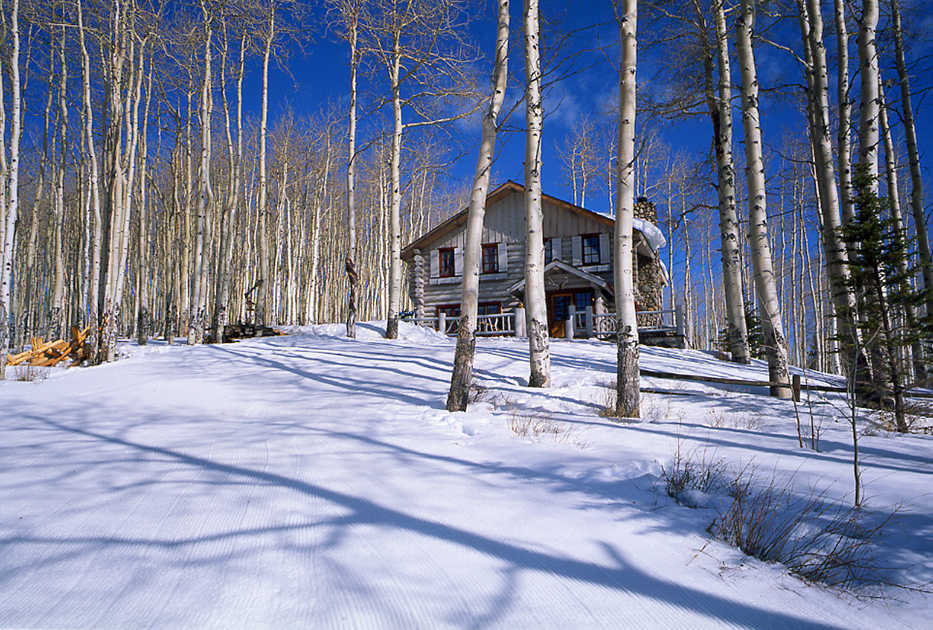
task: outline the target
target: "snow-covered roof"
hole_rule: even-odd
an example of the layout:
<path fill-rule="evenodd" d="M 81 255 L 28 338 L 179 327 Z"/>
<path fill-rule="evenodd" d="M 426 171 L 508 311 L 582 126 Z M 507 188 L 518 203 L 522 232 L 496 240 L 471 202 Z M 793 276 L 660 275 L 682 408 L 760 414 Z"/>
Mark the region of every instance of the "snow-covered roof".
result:
<path fill-rule="evenodd" d="M 637 217 L 633 219 L 633 228 L 641 232 L 645 237 L 652 249 L 656 252 L 667 244 L 664 236 L 660 229 L 655 224 Z"/>

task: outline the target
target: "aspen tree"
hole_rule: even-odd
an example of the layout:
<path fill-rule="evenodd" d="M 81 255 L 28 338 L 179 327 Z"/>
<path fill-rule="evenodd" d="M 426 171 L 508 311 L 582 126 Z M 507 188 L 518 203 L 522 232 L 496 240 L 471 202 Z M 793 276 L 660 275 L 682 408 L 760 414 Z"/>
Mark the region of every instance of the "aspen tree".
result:
<path fill-rule="evenodd" d="M 895 58 L 902 104 L 904 131 L 911 177 L 911 208 L 914 222 L 918 253 L 925 291 L 926 315 L 933 314 L 933 258 L 927 228 L 928 224 L 925 211 L 921 165 L 908 71 L 907 66 L 901 17 L 898 0 L 891 0 L 892 27 L 895 43 Z"/>
<path fill-rule="evenodd" d="M 65 296 L 65 266 L 63 246 L 63 223 L 65 219 L 65 176 L 68 147 L 67 129 L 68 125 L 68 111 L 66 95 L 68 74 L 65 50 L 66 39 L 65 35 L 64 16 L 62 16 L 62 23 L 58 49 L 59 66 L 58 83 L 58 126 L 57 141 L 59 152 L 58 159 L 54 165 L 54 177 L 55 181 L 54 192 L 51 202 L 53 210 L 50 217 L 52 223 L 50 233 L 52 240 L 54 270 L 53 274 L 46 332 L 48 339 L 57 339 L 63 336 L 64 327 L 63 323 Z"/>
<path fill-rule="evenodd" d="M 739 249 L 738 216 L 736 206 L 735 168 L 732 145 L 733 137 L 731 64 L 728 46 L 728 35 L 722 0 L 713 0 L 712 7 L 714 18 L 717 61 L 718 65 L 718 81 L 715 99 L 710 99 L 711 117 L 713 122 L 717 163 L 717 187 L 719 206 L 721 253 L 723 284 L 726 304 L 727 328 L 727 346 L 733 361 L 746 364 L 750 360 L 744 301 L 742 293 L 741 262 Z"/>
<path fill-rule="evenodd" d="M 461 317 L 450 387 L 446 405 L 448 411 L 466 411 L 469 399 L 475 350 L 475 335 L 478 307 L 479 273 L 485 206 L 498 128 L 498 117 L 504 99 L 508 75 L 509 11 L 510 0 L 497 0 L 498 8 L 495 59 L 489 105 L 483 117 L 480 148 L 475 169 L 467 221 L 463 276 L 461 292 Z M 508 247 L 508 243 L 501 243 L 499 247 Z"/>
<path fill-rule="evenodd" d="M 866 169 L 866 174 L 870 181 L 870 192 L 878 194 L 879 98 L 878 90 L 879 82 L 879 63 L 875 39 L 879 12 L 877 0 L 862 0 L 862 13 L 859 26 L 858 45 L 860 76 L 859 156 Z"/>
<path fill-rule="evenodd" d="M 771 394 L 781 398 L 790 398 L 790 377 L 787 362 L 787 344 L 783 329 L 780 302 L 776 289 L 767 224 L 765 177 L 762 152 L 762 138 L 758 102 L 759 88 L 752 39 L 755 14 L 754 0 L 742 0 L 739 14 L 736 21 L 737 40 L 741 73 L 742 113 L 745 138 L 746 176 L 749 208 L 749 242 L 759 305 L 760 317 L 769 366 L 769 378 L 772 383 Z"/>
<path fill-rule="evenodd" d="M 349 68 L 350 72 L 350 101 L 348 111 L 348 147 L 346 177 L 347 247 L 344 267 L 347 280 L 347 298 L 346 329 L 348 337 L 355 338 L 356 334 L 355 326 L 357 319 L 357 296 L 359 281 L 359 275 L 356 267 L 357 255 L 356 207 L 357 111 L 357 78 L 360 60 L 360 56 L 358 43 L 360 14 L 362 4 L 361 0 L 341 0 L 339 4 L 340 15 L 346 30 L 346 36 L 350 50 Z"/>
<path fill-rule="evenodd" d="M 621 52 L 619 66 L 619 117 L 617 151 L 617 186 L 614 281 L 616 309 L 617 343 L 617 396 L 615 413 L 617 417 L 640 417 L 639 339 L 634 297 L 633 256 L 634 183 L 637 45 L 636 35 L 637 23 L 637 0 L 613 0 L 615 17 L 619 30 Z"/>
<path fill-rule="evenodd" d="M 224 330 L 227 323 L 227 307 L 229 300 L 234 251 L 233 240 L 236 228 L 242 184 L 243 142 L 243 114 L 242 110 L 243 82 L 247 44 L 247 32 L 244 27 L 240 35 L 238 67 L 235 75 L 236 93 L 236 142 L 234 146 L 230 128 L 230 109 L 225 81 L 227 56 L 229 44 L 226 18 L 222 20 L 222 32 L 223 50 L 221 58 L 221 94 L 224 117 L 224 128 L 229 166 L 227 200 L 222 218 L 220 234 L 221 242 L 220 254 L 221 264 L 218 270 L 212 328 L 213 332 L 212 338 L 217 344 L 224 340 Z"/>
<path fill-rule="evenodd" d="M 834 21 L 836 29 L 837 59 L 837 103 L 838 113 L 837 148 L 841 206 L 841 219 L 844 224 L 851 223 L 854 217 L 851 154 L 851 100 L 850 95 L 848 33 L 845 11 L 845 0 L 834 0 Z M 813 30 L 821 30 L 822 20 L 820 15 L 818 25 L 814 19 Z M 811 0 L 807 0 L 810 14 L 817 13 Z M 821 4 L 817 2 L 815 6 L 818 10 Z"/>
<path fill-rule="evenodd" d="M 195 238 L 195 254 L 193 276 L 194 283 L 192 300 L 190 305 L 187 341 L 189 345 L 203 343 L 205 310 L 207 288 L 204 279 L 205 267 L 205 235 L 207 216 L 212 204 L 213 195 L 210 172 L 211 145 L 212 85 L 212 70 L 213 8 L 208 6 L 207 0 L 200 0 L 200 5 L 203 24 L 204 67 L 199 104 L 199 113 L 201 137 L 200 156 L 200 163 L 198 175 L 198 195 L 197 220 Z"/>
<path fill-rule="evenodd" d="M 268 205 L 267 147 L 269 66 L 276 25 L 276 0 L 269 0 L 268 13 L 264 42 L 261 85 L 261 108 L 259 134 L 259 166 L 258 226 L 257 249 L 261 286 L 257 289 L 256 306 L 255 310 L 257 323 L 265 325 L 269 307 L 269 298 L 271 286 L 270 264 L 268 247 L 266 242 Z"/>
<path fill-rule="evenodd" d="M 851 196 L 844 186 L 851 188 L 851 174 L 843 173 L 851 167 L 844 153 L 848 153 L 848 133 L 839 135 L 840 182 L 843 186 L 843 203 L 837 190 L 830 134 L 829 87 L 825 45 L 823 41 L 823 24 L 819 0 L 797 0 L 801 31 L 805 53 L 807 87 L 809 135 L 811 143 L 821 219 L 821 237 L 827 263 L 827 272 L 837 329 L 845 347 L 840 357 L 847 372 L 859 366 L 862 371 L 868 368 L 868 360 L 860 348 L 850 348 L 850 342 L 859 334 L 856 324 L 856 299 L 850 289 L 847 247 L 840 233 L 840 227 L 843 223 L 846 194 Z M 860 381 L 868 377 L 862 373 Z M 840 110 L 840 116 L 847 115 Z M 851 215 L 851 206 L 847 212 Z"/>
<path fill-rule="evenodd" d="M 539 10 L 538 0 L 524 0 L 523 12 L 525 65 L 525 95 L 526 119 L 524 174 L 525 178 L 524 203 L 526 219 L 525 264 L 525 294 L 526 326 L 529 344 L 530 375 L 528 383 L 529 387 L 549 387 L 551 383 L 547 311 L 544 281 L 544 259 L 543 216 L 541 190 L 543 104 L 541 94 L 541 81 Z"/>
<path fill-rule="evenodd" d="M 879 98 L 879 120 L 885 155 L 885 168 L 888 196 L 888 203 L 891 213 L 892 237 L 900 241 L 899 247 L 906 249 L 906 232 L 902 216 L 894 143 L 888 121 L 883 82 L 879 82 L 878 90 Z M 922 382 L 927 378 L 922 344 L 919 339 L 915 339 L 908 350 L 911 355 L 911 364 L 915 380 Z M 903 314 L 908 330 L 917 330 L 918 316 L 913 304 L 909 302 L 903 305 Z M 896 264 L 905 285 L 910 275 L 907 257 L 903 257 Z M 910 290 L 910 286 L 902 286 L 900 290 L 906 292 Z"/>
<path fill-rule="evenodd" d="M 5 60 L 0 58 L 0 78 L 5 70 L 9 73 L 10 93 L 10 127 L 8 136 L 5 124 L 0 124 L 0 191 L 0 257 L 0 380 L 5 379 L 6 356 L 9 348 L 10 338 L 9 322 L 10 318 L 11 290 L 14 241 L 14 231 L 19 209 L 19 159 L 22 117 L 22 98 L 20 68 L 19 0 L 11 0 L 8 29 L 10 41 L 9 55 Z M 0 89 L 0 122 L 5 123 L 7 109 L 1 93 L 5 91 Z M 2 66 L 6 59 L 9 66 L 8 70 Z"/>

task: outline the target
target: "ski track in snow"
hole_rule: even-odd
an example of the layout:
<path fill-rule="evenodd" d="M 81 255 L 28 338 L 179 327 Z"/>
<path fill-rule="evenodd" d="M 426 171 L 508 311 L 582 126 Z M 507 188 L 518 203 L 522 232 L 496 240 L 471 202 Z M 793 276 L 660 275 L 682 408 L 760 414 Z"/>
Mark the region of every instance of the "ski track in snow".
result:
<path fill-rule="evenodd" d="M 814 410 L 823 427 L 821 454 L 798 448 L 792 405 L 737 387 L 645 378 L 644 384 L 689 395 L 643 395 L 644 421 L 617 425 L 597 416 L 607 386 L 614 378 L 615 347 L 601 342 L 552 342 L 553 389 L 526 390 L 527 345 L 512 339 L 482 339 L 477 344 L 476 381 L 487 390 L 467 414 L 444 411 L 454 341 L 403 323 L 403 340 L 382 340 L 378 322 L 359 324 L 359 340 L 343 339 L 341 324 L 295 329 L 293 335 L 218 346 L 124 346 L 130 358 L 98 368 L 57 371 L 43 383 L 0 382 L 0 627 L 71 628 L 725 628 L 922 628 L 933 615 L 930 595 L 897 592 L 897 601 L 860 601 L 798 581 L 779 567 L 745 557 L 704 533 L 715 511 L 678 506 L 658 487 L 658 475 L 677 449 L 776 475 L 804 491 L 816 482 L 840 503 L 850 500 L 851 452 L 839 400 L 814 396 Z M 897 504 L 903 507 L 884 546 L 885 558 L 916 583 L 933 582 L 933 460 L 928 437 L 881 434 L 861 442 L 868 507 L 882 516 Z M 699 352 L 642 347 L 642 365 L 654 370 L 765 379 L 765 365 L 734 366 Z M 551 420 L 566 434 L 523 438 L 512 434 L 510 423 L 523 417 Z M 834 377 L 809 375 L 811 382 L 839 382 Z"/>

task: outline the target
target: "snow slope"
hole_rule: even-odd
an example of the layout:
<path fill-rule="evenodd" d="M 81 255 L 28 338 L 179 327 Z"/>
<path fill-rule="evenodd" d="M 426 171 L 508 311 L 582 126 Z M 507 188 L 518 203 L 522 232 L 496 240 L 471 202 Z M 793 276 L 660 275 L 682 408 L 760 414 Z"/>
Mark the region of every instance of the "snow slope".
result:
<path fill-rule="evenodd" d="M 126 346 L 130 358 L 102 367 L 61 371 L 40 383 L 0 382 L 0 627 L 190 628 L 657 628 L 923 628 L 933 614 L 930 595 L 897 591 L 887 600 L 859 600 L 801 582 L 776 565 L 764 564 L 709 538 L 705 531 L 714 511 L 681 507 L 658 488 L 658 477 L 677 449 L 787 477 L 803 491 L 815 484 L 833 500 L 850 501 L 851 452 L 839 400 L 813 399 L 813 409 L 822 428 L 822 453 L 798 448 L 792 405 L 731 387 L 649 378 L 643 384 L 673 393 L 644 395 L 643 422 L 617 424 L 596 415 L 614 375 L 614 348 L 607 343 L 553 341 L 554 387 L 547 391 L 525 389 L 527 345 L 509 338 L 477 342 L 477 376 L 485 391 L 469 413 L 449 414 L 443 409 L 454 342 L 403 323 L 403 340 L 385 341 L 375 323 L 360 325 L 359 340 L 344 339 L 341 325 L 301 328 L 289 336 L 215 346 Z M 881 516 L 902 505 L 882 550 L 902 581 L 933 582 L 933 452 L 930 437 L 878 434 L 863 437 L 864 480 L 871 510 Z M 642 364 L 651 369 L 765 378 L 764 366 L 734 367 L 697 352 L 642 348 Z M 560 432 L 520 436 L 513 431 L 546 421 Z"/>

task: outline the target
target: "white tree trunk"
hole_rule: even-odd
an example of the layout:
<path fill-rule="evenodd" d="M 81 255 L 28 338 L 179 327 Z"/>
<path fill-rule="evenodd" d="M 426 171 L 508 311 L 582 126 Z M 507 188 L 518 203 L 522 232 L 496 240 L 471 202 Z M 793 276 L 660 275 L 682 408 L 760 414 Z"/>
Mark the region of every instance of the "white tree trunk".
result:
<path fill-rule="evenodd" d="M 356 267 L 357 253 L 356 206 L 356 182 L 355 173 L 356 151 L 357 101 L 357 77 L 359 61 L 358 45 L 359 7 L 357 2 L 349 4 L 344 18 L 348 28 L 348 40 L 350 47 L 350 100 L 348 116 L 348 151 L 346 181 L 347 219 L 348 242 L 344 266 L 348 284 L 346 326 L 347 336 L 354 339 L 356 335 L 358 274 Z"/>
<path fill-rule="evenodd" d="M 207 217 L 213 196 L 210 178 L 211 145 L 212 85 L 212 19 L 205 0 L 201 0 L 201 9 L 204 22 L 204 67 L 199 106 L 199 113 L 201 132 L 200 162 L 198 181 L 198 211 L 195 240 L 195 264 L 193 272 L 194 283 L 187 339 L 189 345 L 203 343 L 206 296 L 207 291 L 204 280 L 206 252 L 205 247 L 205 233 Z"/>
<path fill-rule="evenodd" d="M 618 175 L 616 211 L 614 276 L 617 330 L 617 399 L 615 412 L 618 417 L 640 417 L 639 339 L 634 296 L 633 253 L 633 229 L 635 182 L 635 149 L 634 145 L 636 109 L 637 25 L 637 0 L 622 0 L 615 3 L 616 18 L 618 23 L 621 43 L 621 55 L 619 69 L 619 100 L 620 104 L 616 166 Z"/>
<path fill-rule="evenodd" d="M 819 0 L 798 0 L 801 30 L 806 58 L 809 65 L 807 88 L 810 134 L 821 217 L 821 240 L 827 263 L 827 276 L 840 338 L 846 340 L 855 339 L 858 334 L 855 318 L 857 301 L 849 288 L 848 255 L 839 231 L 842 219 L 840 198 L 836 186 L 830 125 L 829 86 L 825 46 L 823 42 L 823 24 Z M 857 361 L 853 362 L 856 350 L 847 342 L 841 358 L 847 373 L 856 363 L 864 369 L 869 365 L 865 356 L 859 355 Z M 843 153 L 848 153 L 848 133 L 840 135 L 840 168 L 849 169 L 848 158 L 843 158 Z M 851 189 L 851 173 L 847 184 Z M 844 182 L 847 178 L 841 177 L 840 182 Z"/>
<path fill-rule="evenodd" d="M 473 186 L 468 213 L 461 294 L 461 317 L 450 387 L 446 406 L 449 411 L 466 411 L 472 379 L 475 344 L 475 333 L 478 309 L 479 271 L 485 206 L 498 127 L 498 117 L 504 98 L 507 80 L 509 28 L 509 0 L 498 0 L 496 50 L 492 90 L 489 106 L 482 120 L 482 131 L 480 149 L 474 174 Z M 499 246 L 504 248 L 509 245 L 503 241 Z"/>
<path fill-rule="evenodd" d="M 735 183 L 735 168 L 732 145 L 733 137 L 731 66 L 728 45 L 728 36 L 722 0 L 714 0 L 712 8 L 714 15 L 717 54 L 719 74 L 717 96 L 713 116 L 717 163 L 719 217 L 723 282 L 726 305 L 726 319 L 728 348 L 734 362 L 748 363 L 750 359 L 742 284 Z"/>
<path fill-rule="evenodd" d="M 543 271 L 544 265 L 543 216 L 541 190 L 541 158 L 543 110 L 541 94 L 541 74 L 539 42 L 539 9 L 538 0 L 524 0 L 525 88 L 526 122 L 524 173 L 525 177 L 524 201 L 526 216 L 525 289 L 526 328 L 529 341 L 530 374 L 529 387 L 549 387 L 551 383 L 547 310 Z"/>
<path fill-rule="evenodd" d="M 746 174 L 749 204 L 749 237 L 755 281 L 759 302 L 760 319 L 767 349 L 770 382 L 790 385 L 787 361 L 787 346 L 783 329 L 780 302 L 777 294 L 767 224 L 766 192 L 758 98 L 759 87 L 752 41 L 755 9 L 753 0 L 742 0 L 740 11 L 736 23 L 738 50 L 741 69 L 743 123 L 745 140 Z M 789 398 L 791 394 L 789 386 L 778 385 L 771 388 L 772 395 L 782 398 Z"/>
<path fill-rule="evenodd" d="M 858 37 L 858 46 L 860 70 L 860 93 L 859 150 L 860 162 L 867 168 L 867 174 L 871 179 L 870 190 L 877 195 L 878 189 L 879 102 L 878 98 L 879 72 L 879 62 L 875 41 L 879 10 L 877 0 L 862 0 L 863 8 Z"/>
<path fill-rule="evenodd" d="M 257 251 L 259 259 L 260 275 L 260 280 L 263 284 L 257 290 L 256 305 L 255 310 L 257 322 L 265 325 L 268 308 L 268 298 L 271 285 L 269 254 L 266 241 L 266 232 L 268 196 L 267 159 L 268 93 L 269 64 L 275 32 L 275 4 L 274 0 L 270 3 L 267 37 L 264 50 L 262 74 L 259 161 L 259 188 L 258 213 L 259 219 L 257 243 Z"/>
<path fill-rule="evenodd" d="M 398 336 L 398 319 L 401 303 L 401 220 L 400 216 L 402 193 L 401 188 L 400 157 L 403 130 L 401 97 L 400 90 L 401 54 L 398 31 L 393 40 L 391 79 L 393 126 L 390 160 L 390 200 L 389 215 L 388 306 L 386 332 L 386 338 L 395 340 Z"/>
<path fill-rule="evenodd" d="M 900 87 L 903 115 L 904 131 L 907 147 L 911 178 L 911 207 L 914 220 L 919 259 L 926 292 L 926 309 L 928 315 L 933 314 L 933 261 L 927 228 L 928 223 L 924 209 L 924 201 L 922 176 L 917 135 L 906 59 L 898 0 L 891 0 L 892 24 L 895 41 L 896 65 Z"/>
<path fill-rule="evenodd" d="M 21 110 L 19 11 L 19 0 L 12 0 L 9 17 L 10 55 L 9 59 L 10 69 L 11 120 L 8 144 L 0 142 L 0 150 L 3 154 L 4 168 L 0 169 L 4 176 L 0 182 L 0 188 L 4 189 L 0 201 L 5 202 L 0 205 L 2 225 L 0 232 L 0 292 L 0 381 L 5 377 L 6 358 L 10 341 L 10 332 L 9 323 L 11 298 L 12 267 L 14 248 L 14 230 L 19 208 L 18 190 L 19 160 L 22 115 Z M 0 110 L 5 118 L 5 106 L 0 95 Z M 0 125 L 0 140 L 5 132 L 5 125 Z M 0 61 L 0 76 L 2 76 L 2 61 Z"/>
<path fill-rule="evenodd" d="M 836 29 L 837 57 L 837 87 L 838 119 L 837 147 L 841 204 L 841 216 L 843 224 L 850 224 L 854 217 L 853 203 L 854 193 L 852 186 L 851 153 L 851 98 L 849 94 L 849 66 L 848 33 L 845 15 L 845 0 L 834 0 L 834 17 Z M 808 0 L 810 14 L 814 13 L 814 3 Z M 850 363 L 851 354 L 844 362 Z M 816 3 L 818 9 L 821 3 Z"/>

